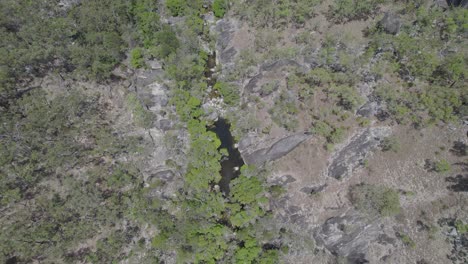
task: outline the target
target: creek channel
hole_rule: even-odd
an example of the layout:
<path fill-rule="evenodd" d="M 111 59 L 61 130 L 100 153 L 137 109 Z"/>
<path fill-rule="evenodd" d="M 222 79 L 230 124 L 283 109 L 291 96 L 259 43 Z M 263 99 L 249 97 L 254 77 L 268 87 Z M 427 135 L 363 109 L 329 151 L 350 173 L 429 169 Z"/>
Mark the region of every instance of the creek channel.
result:
<path fill-rule="evenodd" d="M 208 127 L 209 131 L 215 132 L 221 142 L 219 149 L 227 149 L 227 156 L 223 156 L 220 162 L 221 169 L 220 173 L 222 177 L 218 184 L 222 192 L 227 196 L 230 191 L 229 185 L 232 180 L 240 175 L 240 169 L 244 163 L 244 162 L 239 151 L 235 146 L 235 142 L 230 130 L 230 125 L 227 119 L 218 118 L 212 126 Z M 216 53 L 214 52 L 209 55 L 205 71 L 205 76 L 207 80 L 208 87 L 213 87 L 216 82 L 216 80 L 213 75 L 216 64 Z"/>

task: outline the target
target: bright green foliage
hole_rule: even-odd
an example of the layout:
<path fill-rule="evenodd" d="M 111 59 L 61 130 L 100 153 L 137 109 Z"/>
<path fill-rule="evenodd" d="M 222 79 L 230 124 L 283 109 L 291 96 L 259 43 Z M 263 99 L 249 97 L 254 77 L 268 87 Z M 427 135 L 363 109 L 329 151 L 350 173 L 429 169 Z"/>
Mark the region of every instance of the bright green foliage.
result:
<path fill-rule="evenodd" d="M 372 216 L 378 215 L 385 216 L 392 216 L 399 213 L 401 209 L 400 206 L 399 194 L 395 190 L 385 187 L 381 186 L 367 185 L 357 185 L 352 188 L 350 192 L 352 201 L 356 208 Z"/>
<path fill-rule="evenodd" d="M 245 176 L 241 175 L 241 176 L 235 179 L 231 183 L 231 191 L 230 193 L 233 200 L 242 204 L 250 204 L 258 201 L 258 200 L 264 191 L 262 183 L 258 178 L 254 177 L 249 178 Z"/>
<path fill-rule="evenodd" d="M 231 224 L 235 227 L 245 227 L 249 225 L 254 223 L 258 218 L 263 216 L 264 215 L 264 211 L 259 207 L 254 205 L 255 206 L 243 208 L 241 211 L 240 209 L 236 212 L 232 211 L 231 214 L 230 220 Z"/>
<path fill-rule="evenodd" d="M 462 106 L 463 102 L 462 94 L 463 90 L 452 89 L 448 89 L 443 87 L 433 86 L 429 86 L 420 96 L 420 102 L 427 110 L 433 121 L 442 120 L 448 122 L 456 121 L 456 114 Z"/>
<path fill-rule="evenodd" d="M 214 15 L 219 18 L 222 18 L 226 12 L 227 6 L 228 8 L 227 0 L 214 0 L 212 8 L 213 8 Z"/>
<path fill-rule="evenodd" d="M 191 96 L 189 92 L 185 91 L 179 89 L 174 92 L 174 95 L 171 101 L 176 107 L 177 113 L 183 121 L 187 122 L 191 117 L 198 117 L 202 114 L 202 110 L 200 108 L 201 102 L 198 98 Z"/>
<path fill-rule="evenodd" d="M 247 229 L 239 232 L 239 236 L 243 242 L 243 246 L 238 249 L 235 253 L 235 263 L 254 263 L 254 261 L 258 258 L 262 251 L 263 250 L 259 247 L 258 242 L 251 234 L 250 235 Z"/>
<path fill-rule="evenodd" d="M 188 234 L 187 241 L 189 245 L 193 245 L 195 249 L 194 255 L 194 259 L 195 263 L 216 263 L 216 261 L 221 259 L 224 255 L 228 246 L 227 242 L 224 238 L 229 232 L 228 228 L 222 225 L 218 224 L 214 224 L 207 227 L 197 229 Z"/>
<path fill-rule="evenodd" d="M 222 82 L 217 82 L 212 88 L 220 92 L 222 96 L 225 103 L 229 105 L 234 106 L 238 104 L 240 99 L 240 92 L 237 87 L 231 84 L 226 83 Z"/>
<path fill-rule="evenodd" d="M 449 162 L 446 160 L 442 160 L 435 162 L 434 166 L 434 170 L 437 172 L 442 173 L 446 173 L 450 171 L 451 170 L 451 166 Z"/>
<path fill-rule="evenodd" d="M 243 175 L 242 175 L 235 179 L 231 181 L 231 196 L 233 200 L 242 204 L 250 204 L 257 201 L 263 193 L 264 191 L 262 183 L 258 178 L 254 177 L 249 178 Z"/>
<path fill-rule="evenodd" d="M 457 219 L 455 222 L 455 226 L 457 230 L 458 233 L 463 234 L 468 233 L 468 224 L 465 224 L 461 219 Z"/>
<path fill-rule="evenodd" d="M 400 53 L 400 56 L 407 58 L 406 62 L 399 67 L 406 67 L 411 74 L 425 78 L 431 77 L 438 64 L 440 64 L 439 60 L 434 51 L 428 43 L 424 43 L 417 39 L 408 35 L 407 33 L 401 33 L 394 39 L 396 48 Z"/>
<path fill-rule="evenodd" d="M 166 6 L 170 12 L 172 16 L 178 16 L 183 14 L 186 7 L 185 0 L 167 0 L 166 2 Z"/>
<path fill-rule="evenodd" d="M 340 142 L 342 141 L 345 134 L 345 130 L 341 127 L 337 127 L 325 121 L 319 120 L 318 120 L 313 123 L 312 133 L 325 137 L 327 141 L 327 143 L 331 144 L 335 144 Z"/>
<path fill-rule="evenodd" d="M 144 66 L 145 65 L 144 62 L 143 56 L 142 49 L 138 48 L 136 48 L 131 51 L 131 63 L 132 67 L 136 68 L 140 68 Z"/>
<path fill-rule="evenodd" d="M 154 43 L 156 38 L 156 34 L 161 28 L 160 18 L 157 12 L 157 5 L 156 1 L 152 0 L 139 0 L 134 2 L 132 9 L 132 14 L 136 21 L 136 27 L 139 32 L 139 38 L 145 48 L 150 48 Z"/>

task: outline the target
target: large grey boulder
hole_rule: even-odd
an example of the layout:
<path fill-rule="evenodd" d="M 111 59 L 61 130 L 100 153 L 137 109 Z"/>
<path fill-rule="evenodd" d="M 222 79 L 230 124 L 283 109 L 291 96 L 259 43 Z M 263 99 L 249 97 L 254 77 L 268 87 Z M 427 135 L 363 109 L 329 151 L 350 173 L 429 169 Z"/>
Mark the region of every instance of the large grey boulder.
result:
<path fill-rule="evenodd" d="M 310 135 L 303 133 L 298 133 L 277 140 L 273 139 L 257 142 L 254 137 L 248 137 L 243 139 L 239 144 L 239 150 L 245 163 L 249 165 L 262 165 L 266 162 L 275 160 L 280 158 L 286 155 L 293 150 L 299 145 L 310 137 Z"/>
<path fill-rule="evenodd" d="M 330 160 L 328 168 L 328 176 L 338 179 L 350 177 L 355 170 L 360 166 L 362 166 L 364 160 L 369 157 L 373 150 L 379 146 L 382 139 L 390 135 L 391 131 L 390 127 L 373 127 L 358 132 L 345 144 L 333 154 Z"/>
<path fill-rule="evenodd" d="M 397 14 L 390 12 L 386 12 L 383 18 L 379 23 L 379 25 L 383 28 L 385 32 L 395 35 L 395 34 L 399 33 L 401 25 L 401 21 L 399 16 Z"/>

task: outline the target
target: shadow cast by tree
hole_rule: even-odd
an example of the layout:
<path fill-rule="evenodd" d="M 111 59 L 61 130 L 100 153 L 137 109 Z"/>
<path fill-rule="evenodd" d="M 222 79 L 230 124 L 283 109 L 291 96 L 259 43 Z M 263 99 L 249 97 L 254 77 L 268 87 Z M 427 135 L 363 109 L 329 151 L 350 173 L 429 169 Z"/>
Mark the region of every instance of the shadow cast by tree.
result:
<path fill-rule="evenodd" d="M 453 146 L 450 150 L 451 153 L 459 157 L 466 156 L 467 154 L 467 146 L 464 142 L 460 141 L 454 141 Z"/>
<path fill-rule="evenodd" d="M 448 182 L 453 184 L 451 185 L 446 188 L 454 192 L 468 192 L 468 174 L 462 175 L 460 174 L 454 177 L 447 177 L 446 180 Z"/>

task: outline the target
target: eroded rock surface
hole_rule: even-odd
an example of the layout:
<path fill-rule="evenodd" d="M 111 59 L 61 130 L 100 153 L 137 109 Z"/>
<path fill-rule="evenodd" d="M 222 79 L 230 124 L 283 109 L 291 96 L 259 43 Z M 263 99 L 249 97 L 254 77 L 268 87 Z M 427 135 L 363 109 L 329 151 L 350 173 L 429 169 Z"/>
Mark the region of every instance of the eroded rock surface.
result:
<path fill-rule="evenodd" d="M 387 12 L 379 23 L 382 28 L 383 28 L 385 32 L 395 35 L 395 34 L 399 33 L 401 25 L 402 24 L 400 18 L 397 14 L 391 12 Z"/>
<path fill-rule="evenodd" d="M 395 239 L 392 238 L 385 234 L 377 222 L 372 222 L 355 211 L 351 210 L 341 216 L 333 217 L 329 219 L 315 231 L 314 236 L 318 246 L 323 246 L 331 253 L 337 256 L 346 258 L 347 263 L 372 263 L 367 254 L 369 246 L 373 243 L 376 242 L 385 247 L 395 247 Z"/>
<path fill-rule="evenodd" d="M 382 139 L 390 135 L 391 131 L 390 127 L 375 127 L 362 130 L 352 137 L 347 144 L 345 144 L 342 148 L 337 150 L 332 156 L 328 168 L 328 176 L 338 179 L 343 179 L 351 176 L 354 170 L 363 164 L 365 160 L 372 152 L 372 151 L 378 147 Z"/>
<path fill-rule="evenodd" d="M 246 164 L 261 165 L 268 161 L 272 161 L 280 158 L 284 156 L 296 148 L 300 144 L 306 140 L 311 136 L 304 133 L 298 133 L 276 140 L 271 143 L 271 138 L 268 143 L 267 141 L 257 142 L 255 138 L 246 138 L 242 140 L 239 144 L 239 150 Z"/>

